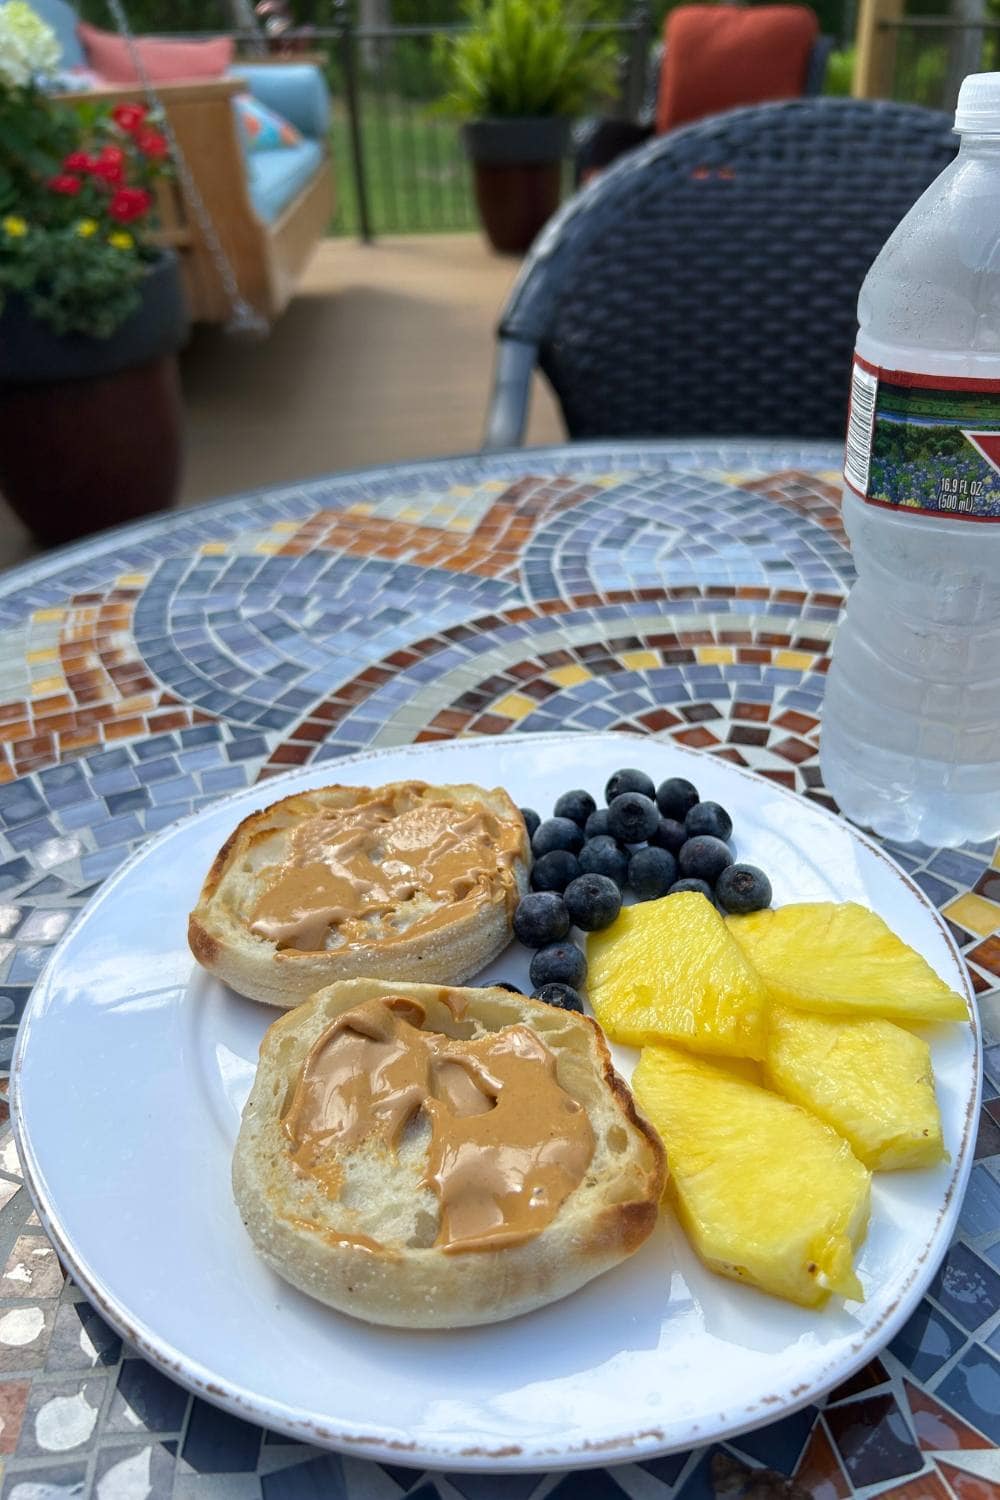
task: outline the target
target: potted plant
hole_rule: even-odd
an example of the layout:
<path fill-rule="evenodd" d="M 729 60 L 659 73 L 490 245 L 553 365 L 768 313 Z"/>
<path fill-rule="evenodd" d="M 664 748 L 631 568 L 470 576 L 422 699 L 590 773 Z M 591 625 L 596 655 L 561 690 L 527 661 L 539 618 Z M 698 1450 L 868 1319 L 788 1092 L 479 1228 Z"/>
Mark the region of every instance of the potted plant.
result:
<path fill-rule="evenodd" d="M 58 65 L 59 50 L 54 34 L 22 0 L 0 4 L 0 491 L 41 542 L 56 543 L 165 507 L 175 499 L 180 477 L 181 411 L 176 356 L 187 327 L 176 257 L 149 244 L 154 181 L 165 171 L 169 145 L 143 105 L 122 103 L 110 109 L 94 101 L 70 107 L 45 92 L 44 80 Z"/>
<path fill-rule="evenodd" d="M 471 29 L 443 43 L 453 87 L 443 104 L 449 111 L 467 117 L 462 136 L 473 167 L 477 204 L 485 232 L 493 248 L 504 253 L 523 253 L 559 204 L 563 161 L 568 149 L 572 119 L 609 86 L 614 70 L 613 42 L 607 31 L 583 28 L 590 11 L 558 0 L 468 0 Z"/>

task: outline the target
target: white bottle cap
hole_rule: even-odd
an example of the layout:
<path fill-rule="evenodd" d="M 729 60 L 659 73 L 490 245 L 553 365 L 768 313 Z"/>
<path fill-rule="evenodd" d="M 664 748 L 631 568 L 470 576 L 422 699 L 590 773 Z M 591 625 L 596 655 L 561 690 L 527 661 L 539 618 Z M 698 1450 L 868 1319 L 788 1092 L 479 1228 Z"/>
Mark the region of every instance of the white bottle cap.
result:
<path fill-rule="evenodd" d="M 973 133 L 1000 134 L 1000 71 L 968 75 L 962 82 L 959 93 L 955 118 L 955 130 Z"/>

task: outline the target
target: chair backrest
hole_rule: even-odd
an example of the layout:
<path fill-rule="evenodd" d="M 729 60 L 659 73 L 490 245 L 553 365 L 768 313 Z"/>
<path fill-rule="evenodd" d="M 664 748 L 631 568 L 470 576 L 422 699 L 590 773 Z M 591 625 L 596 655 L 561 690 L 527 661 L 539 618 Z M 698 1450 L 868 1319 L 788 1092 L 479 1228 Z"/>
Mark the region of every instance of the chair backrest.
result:
<path fill-rule="evenodd" d="M 76 27 L 79 18 L 75 9 L 64 0 L 31 0 L 32 8 L 55 32 L 62 50 L 61 65 L 64 69 L 85 65 L 86 60 L 84 52 L 77 35 Z"/>
<path fill-rule="evenodd" d="M 656 132 L 661 133 L 729 109 L 799 97 L 805 95 L 811 56 L 820 32 L 816 13 L 807 5 L 789 3 L 754 5 L 696 3 L 678 5 L 668 13 L 664 26 L 664 47 L 656 110 Z"/>
<path fill-rule="evenodd" d="M 570 437 L 709 435 L 843 436 L 859 287 L 870 263 L 909 207 L 952 158 L 956 147 L 949 115 L 893 103 L 826 98 L 790 101 L 734 111 L 670 133 L 631 153 L 570 200 L 536 240 L 500 319 L 501 356 L 533 351 L 558 396 Z"/>

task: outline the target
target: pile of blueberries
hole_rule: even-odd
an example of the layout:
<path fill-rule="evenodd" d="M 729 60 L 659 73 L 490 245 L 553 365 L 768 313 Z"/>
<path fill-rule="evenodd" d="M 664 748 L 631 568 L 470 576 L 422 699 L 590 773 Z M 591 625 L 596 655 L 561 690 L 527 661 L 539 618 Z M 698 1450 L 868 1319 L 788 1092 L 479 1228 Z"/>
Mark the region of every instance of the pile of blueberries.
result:
<path fill-rule="evenodd" d="M 532 891 L 520 900 L 513 919 L 514 936 L 534 951 L 529 970 L 533 997 L 565 1009 L 583 1011 L 579 988 L 586 976 L 587 961 L 582 949 L 568 938 L 571 925 L 589 933 L 609 926 L 618 916 L 626 889 L 643 902 L 682 891 L 699 892 L 723 912 L 743 914 L 770 906 L 772 894 L 769 878 L 755 866 L 735 862 L 728 843 L 733 827 L 731 816 L 718 803 L 701 800 L 694 784 L 676 776 L 655 787 L 650 777 L 638 769 L 616 770 L 605 786 L 606 807 L 598 808 L 591 794 L 578 788 L 562 793 L 545 822 L 532 808 L 521 808 L 533 850 Z"/>

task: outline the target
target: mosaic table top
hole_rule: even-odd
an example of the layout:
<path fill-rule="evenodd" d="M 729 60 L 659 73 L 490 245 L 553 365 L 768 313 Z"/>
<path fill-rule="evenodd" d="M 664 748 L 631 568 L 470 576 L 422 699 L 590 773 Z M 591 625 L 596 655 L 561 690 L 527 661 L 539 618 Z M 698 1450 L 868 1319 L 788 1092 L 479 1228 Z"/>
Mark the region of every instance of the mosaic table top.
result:
<path fill-rule="evenodd" d="M 0 1063 L 6 1068 L 30 988 L 72 915 L 143 839 L 224 794 L 281 771 L 379 745 L 517 731 L 607 729 L 662 736 L 754 769 L 828 808 L 817 750 L 830 645 L 853 570 L 837 507 L 839 455 L 830 447 L 762 445 L 590 445 L 452 460 L 345 475 L 189 510 L 64 550 L 0 578 Z M 367 1500 L 622 1500 L 836 1500 L 880 1494 L 902 1500 L 1000 1500 L 1000 856 L 992 844 L 950 850 L 887 845 L 940 910 L 967 960 L 982 1011 L 987 1068 L 977 1154 L 957 1236 L 926 1299 L 886 1352 L 822 1403 L 716 1448 L 572 1475 L 429 1474 L 317 1452 L 220 1412 L 174 1385 L 121 1342 L 64 1274 L 23 1191 L 5 1103 L 0 1100 L 0 1500 L 97 1495 L 102 1500 Z"/>

